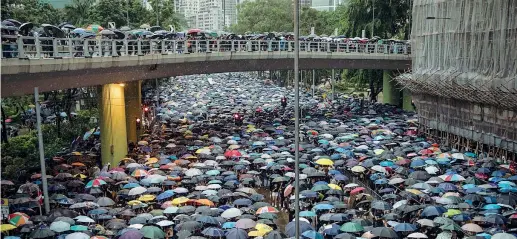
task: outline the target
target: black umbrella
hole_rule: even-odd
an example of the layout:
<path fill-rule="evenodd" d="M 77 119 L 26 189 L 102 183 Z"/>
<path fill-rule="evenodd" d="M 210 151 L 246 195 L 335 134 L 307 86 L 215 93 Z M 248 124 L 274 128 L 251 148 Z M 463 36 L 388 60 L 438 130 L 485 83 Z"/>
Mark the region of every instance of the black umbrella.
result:
<path fill-rule="evenodd" d="M 48 24 L 44 24 L 40 25 L 42 26 L 44 31 L 48 36 L 53 37 L 60 38 L 64 38 L 65 36 L 65 34 L 62 30 L 56 26 Z"/>
<path fill-rule="evenodd" d="M 48 229 L 36 229 L 31 233 L 29 237 L 32 238 L 38 239 L 39 238 L 47 238 L 54 237 L 55 235 L 55 234 L 52 230 Z"/>
<path fill-rule="evenodd" d="M 27 23 L 23 23 L 19 28 L 19 31 L 21 35 L 26 36 L 27 36 L 31 33 L 30 32 L 34 26 L 35 25 L 31 22 L 25 22 Z"/>
<path fill-rule="evenodd" d="M 372 229 L 371 233 L 378 237 L 389 238 L 397 238 L 399 237 L 395 231 L 393 229 L 385 227 L 377 227 Z"/>
<path fill-rule="evenodd" d="M 517 200 L 516 200 L 514 195 L 502 195 L 498 197 L 497 198 L 497 203 L 508 205 L 513 207 L 513 206 L 517 205 Z"/>
<path fill-rule="evenodd" d="M 18 27 L 22 25 L 22 23 L 17 20 L 13 19 L 8 19 L 4 20 L 4 21 L 12 23 L 14 26 Z"/>

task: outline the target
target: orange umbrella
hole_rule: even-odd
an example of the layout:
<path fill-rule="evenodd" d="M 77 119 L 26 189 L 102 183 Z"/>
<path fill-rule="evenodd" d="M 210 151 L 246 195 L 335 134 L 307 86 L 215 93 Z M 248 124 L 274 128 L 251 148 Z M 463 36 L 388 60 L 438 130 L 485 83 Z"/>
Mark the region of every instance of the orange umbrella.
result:
<path fill-rule="evenodd" d="M 74 166 L 81 167 L 86 167 L 86 165 L 80 162 L 75 162 L 70 165 Z"/>
<path fill-rule="evenodd" d="M 209 206 L 212 207 L 216 205 L 211 201 L 207 199 L 200 199 L 196 200 L 196 203 L 206 206 Z"/>

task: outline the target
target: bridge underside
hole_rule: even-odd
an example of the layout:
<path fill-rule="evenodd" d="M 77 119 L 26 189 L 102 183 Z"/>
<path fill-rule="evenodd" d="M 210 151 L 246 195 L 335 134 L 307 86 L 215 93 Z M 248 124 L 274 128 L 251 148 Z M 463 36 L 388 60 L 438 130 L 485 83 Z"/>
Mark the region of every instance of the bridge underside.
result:
<path fill-rule="evenodd" d="M 293 58 L 283 58 L 281 59 L 244 59 L 188 62 L 180 63 L 167 63 L 125 66 L 121 67 L 92 68 L 75 70 L 55 71 L 32 73 L 2 74 L 2 96 L 5 97 L 28 94 L 32 93 L 34 87 L 38 86 L 41 92 L 47 91 L 123 82 L 167 77 L 185 75 L 230 72 L 253 71 L 281 70 L 292 69 L 293 65 Z M 409 69 L 411 64 L 410 59 L 389 59 L 376 59 L 374 57 L 358 59 L 354 58 L 346 59 L 324 58 L 300 58 L 300 69 L 329 69 L 333 68 L 350 69 L 369 69 L 402 70 Z M 2 70 L 5 72 L 7 66 L 4 65 Z"/>

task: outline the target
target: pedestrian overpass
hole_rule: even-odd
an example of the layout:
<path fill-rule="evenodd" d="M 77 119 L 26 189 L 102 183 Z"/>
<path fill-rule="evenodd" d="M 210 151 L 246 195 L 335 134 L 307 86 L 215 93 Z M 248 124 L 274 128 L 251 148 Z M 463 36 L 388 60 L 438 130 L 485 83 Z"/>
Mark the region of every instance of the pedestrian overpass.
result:
<path fill-rule="evenodd" d="M 141 97 L 141 80 L 183 75 L 228 72 L 286 70 L 293 69 L 294 42 L 242 40 L 230 41 L 160 40 L 133 40 L 54 38 L 19 37 L 12 45 L 2 44 L 2 96 L 7 97 L 33 93 L 36 86 L 41 92 L 99 85 L 100 105 L 100 115 L 102 162 L 115 165 L 127 155 L 127 142 L 136 142 L 140 133 L 135 121 L 142 116 Z M 411 68 L 411 54 L 409 45 L 368 44 L 328 42 L 300 42 L 300 69 L 375 69 L 404 71 Z M 394 83 L 389 76 L 384 78 L 386 88 Z"/>

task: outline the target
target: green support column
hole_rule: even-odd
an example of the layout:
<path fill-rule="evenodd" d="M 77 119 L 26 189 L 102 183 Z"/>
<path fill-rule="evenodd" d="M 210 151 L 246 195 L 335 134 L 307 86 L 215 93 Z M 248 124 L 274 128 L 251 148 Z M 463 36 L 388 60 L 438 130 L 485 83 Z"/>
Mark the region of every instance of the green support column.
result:
<path fill-rule="evenodd" d="M 108 84 L 102 86 L 101 103 L 101 118 L 100 122 L 101 132 L 101 145 L 102 163 L 105 164 L 110 163 L 114 168 L 127 154 L 127 141 L 126 120 L 124 86 L 123 84 Z"/>
<path fill-rule="evenodd" d="M 401 93 L 397 86 L 396 82 L 393 79 L 393 73 L 390 71 L 387 70 L 383 71 L 383 103 L 385 104 L 389 104 L 399 106 L 400 104 L 400 95 Z"/>
<path fill-rule="evenodd" d="M 402 92 L 402 97 L 403 101 L 402 105 L 404 110 L 409 111 L 413 111 L 415 110 L 412 104 L 412 100 L 411 93 L 408 89 L 404 89 Z"/>
<path fill-rule="evenodd" d="M 126 83 L 124 88 L 125 96 L 126 123 L 127 133 L 127 138 L 128 142 L 138 143 L 138 137 L 141 133 L 139 129 L 138 131 L 136 125 L 137 118 L 141 120 L 142 113 L 141 100 L 141 81 L 134 81 Z"/>

